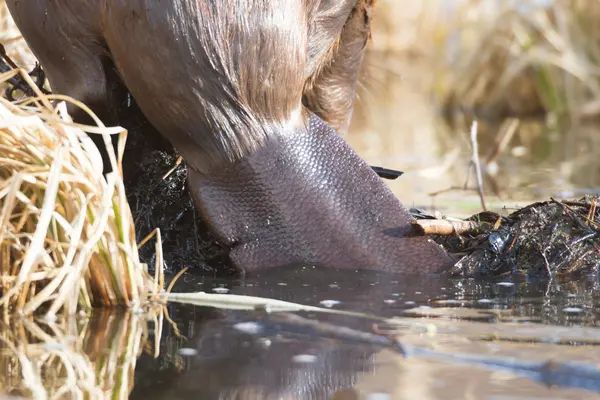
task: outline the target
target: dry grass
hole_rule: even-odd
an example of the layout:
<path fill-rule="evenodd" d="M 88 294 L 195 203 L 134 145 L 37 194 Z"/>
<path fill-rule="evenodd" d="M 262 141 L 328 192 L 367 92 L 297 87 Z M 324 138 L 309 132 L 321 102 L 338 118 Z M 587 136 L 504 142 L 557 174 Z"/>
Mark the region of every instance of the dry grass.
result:
<path fill-rule="evenodd" d="M 423 56 L 432 60 L 434 80 L 432 89 L 447 107 L 458 107 L 471 111 L 485 111 L 485 115 L 502 116 L 508 114 L 517 116 L 549 111 L 557 116 L 582 117 L 597 116 L 600 112 L 600 32 L 597 22 L 600 18 L 600 2 L 556 0 L 549 1 L 529 0 L 515 2 L 424 0 L 406 9 L 405 4 L 389 0 L 378 1 L 373 50 Z"/>
<path fill-rule="evenodd" d="M 163 288 L 162 267 L 159 247 L 156 267 L 157 275 L 154 280 L 148 275 L 146 266 L 139 261 L 133 221 L 125 195 L 122 174 L 113 172 L 104 179 L 102 173 L 102 161 L 98 150 L 84 131 L 102 134 L 106 143 L 110 141 L 109 134 L 120 134 L 119 153 L 109 152 L 114 171 L 120 171 L 126 133 L 122 128 L 106 128 L 97 120 L 98 127 L 85 127 L 73 124 L 66 110 L 66 102 L 60 101 L 55 107 L 50 100 L 76 101 L 62 96 L 44 96 L 38 91 L 38 100 L 28 99 L 15 105 L 0 97 L 0 294 L 0 303 L 6 311 L 32 314 L 44 304 L 51 315 L 61 310 L 72 313 L 79 308 L 139 304 Z M 0 76 L 0 84 L 19 72 L 14 71 Z M 27 75 L 21 70 L 21 75 L 37 90 Z"/>

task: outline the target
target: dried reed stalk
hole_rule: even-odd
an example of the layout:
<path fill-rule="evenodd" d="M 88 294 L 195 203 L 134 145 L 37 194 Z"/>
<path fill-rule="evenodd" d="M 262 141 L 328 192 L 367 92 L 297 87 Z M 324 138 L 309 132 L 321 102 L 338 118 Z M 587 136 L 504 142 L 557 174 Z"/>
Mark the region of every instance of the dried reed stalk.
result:
<path fill-rule="evenodd" d="M 163 284 L 161 252 L 157 252 L 157 274 L 154 280 L 148 273 L 146 264 L 140 263 L 132 216 L 126 199 L 121 168 L 126 131 L 120 127 L 106 128 L 86 106 L 66 96 L 42 94 L 23 70 L 16 70 L 0 75 L 0 84 L 19 73 L 36 92 L 38 97 L 13 104 L 0 97 L 0 304 L 8 312 L 31 314 L 44 305 L 50 316 L 62 310 L 68 313 L 95 306 L 139 305 L 162 290 Z M 102 157 L 86 132 L 102 134 L 105 143 L 110 143 L 110 134 L 119 134 L 118 154 L 108 145 L 113 172 L 103 177 Z M 99 126 L 84 126 L 73 123 L 68 114 L 65 102 L 70 102 L 88 112 Z M 158 234 L 157 247 L 161 243 Z"/>

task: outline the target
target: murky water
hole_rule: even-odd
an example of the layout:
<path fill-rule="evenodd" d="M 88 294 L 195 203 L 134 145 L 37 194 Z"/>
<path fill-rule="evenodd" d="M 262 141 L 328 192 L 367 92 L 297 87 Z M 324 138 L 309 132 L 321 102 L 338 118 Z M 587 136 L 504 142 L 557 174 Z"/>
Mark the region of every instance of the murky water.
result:
<path fill-rule="evenodd" d="M 600 348 L 598 276 L 586 276 L 571 282 L 500 279 L 484 280 L 407 276 L 367 272 L 298 268 L 272 271 L 242 279 L 215 279 L 186 273 L 176 282 L 173 291 L 261 296 L 335 310 L 346 310 L 395 319 L 384 322 L 373 318 L 312 312 L 284 313 L 232 310 L 170 303 L 167 313 L 97 312 L 88 317 L 74 317 L 66 321 L 25 320 L 0 323 L 0 389 L 13 395 L 29 395 L 36 384 L 33 374 L 20 379 L 20 371 L 25 374 L 34 366 L 43 365 L 43 384 L 56 394 L 61 386 L 64 392 L 95 389 L 99 398 L 168 399 L 582 399 L 600 398 Z"/>
<path fill-rule="evenodd" d="M 185 338 L 178 338 L 169 324 L 165 323 L 160 356 L 142 355 L 138 361 L 132 398 L 180 398 L 275 398 L 322 399 L 326 398 L 413 399 L 450 399 L 595 398 L 600 391 L 600 374 L 593 367 L 600 361 L 600 330 L 595 328 L 598 318 L 597 282 L 592 276 L 571 284 L 501 280 L 493 281 L 455 280 L 427 277 L 408 277 L 359 272 L 300 269 L 274 272 L 236 281 L 224 281 L 188 276 L 176 284 L 175 291 L 219 291 L 228 287 L 229 293 L 268 297 L 311 305 L 371 313 L 382 316 L 400 316 L 406 325 L 395 329 L 400 342 L 418 351 L 405 358 L 395 350 L 354 339 L 330 337 L 282 317 L 263 318 L 254 312 L 224 311 L 202 307 L 170 306 L 170 313 Z M 300 313 L 306 318 L 366 332 L 373 332 L 373 321 L 354 317 Z M 592 373 L 583 378 L 584 364 L 578 364 L 556 376 L 531 371 L 529 362 L 566 361 L 592 363 Z M 432 352 L 419 355 L 419 349 Z M 481 361 L 495 365 L 477 365 Z"/>

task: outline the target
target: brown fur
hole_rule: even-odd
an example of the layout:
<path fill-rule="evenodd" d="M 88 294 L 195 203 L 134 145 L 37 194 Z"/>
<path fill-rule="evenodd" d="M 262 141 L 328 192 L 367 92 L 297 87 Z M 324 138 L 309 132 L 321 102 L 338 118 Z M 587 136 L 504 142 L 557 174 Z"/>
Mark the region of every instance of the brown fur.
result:
<path fill-rule="evenodd" d="M 303 104 L 341 132 L 346 132 L 351 117 L 357 77 L 369 31 L 370 0 L 169 0 L 7 0 L 8 6 L 24 36 L 46 71 L 54 91 L 70 95 L 89 104 L 108 124 L 115 120 L 116 107 L 126 94 L 121 79 L 149 119 L 178 149 L 192 168 L 204 173 L 239 159 L 259 148 L 270 136 L 291 134 L 298 126 L 307 123 Z"/>
<path fill-rule="evenodd" d="M 179 151 L 186 161 L 187 187 L 208 230 L 226 250 L 229 261 L 236 269 L 255 270 L 284 265 L 319 265 L 337 268 L 363 268 L 412 272 L 439 271 L 452 265 L 453 259 L 428 238 L 405 237 L 413 217 L 373 171 L 334 130 L 346 132 L 352 113 L 358 75 L 370 29 L 372 0 L 6 0 L 21 31 L 48 74 L 53 90 L 73 96 L 88 104 L 107 121 L 118 119 L 128 90 L 147 119 Z"/>
<path fill-rule="evenodd" d="M 322 52 L 320 58 L 315 57 L 312 63 L 304 90 L 304 104 L 328 123 L 341 134 L 345 134 L 349 127 L 355 100 L 357 83 L 367 41 L 370 36 L 371 13 L 372 1 L 347 2 L 331 1 L 336 6 L 316 13 L 317 18 L 311 31 L 310 42 L 316 52 Z M 332 36 L 322 38 L 327 35 Z"/>

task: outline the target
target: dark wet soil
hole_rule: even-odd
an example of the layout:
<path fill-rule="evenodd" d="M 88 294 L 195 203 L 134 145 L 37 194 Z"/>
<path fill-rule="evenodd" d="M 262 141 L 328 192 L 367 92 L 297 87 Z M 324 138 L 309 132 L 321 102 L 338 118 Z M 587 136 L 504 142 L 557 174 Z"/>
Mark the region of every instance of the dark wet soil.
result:
<path fill-rule="evenodd" d="M 478 227 L 476 231 L 459 235 L 441 236 L 435 235 L 434 239 L 448 250 L 462 257 L 453 270 L 453 274 L 463 276 L 498 276 L 515 274 L 563 279 L 568 279 L 576 274 L 587 273 L 597 274 L 600 263 L 600 217 L 596 211 L 597 204 L 600 204 L 600 196 L 596 195 L 572 200 L 551 200 L 543 202 L 535 202 L 508 215 L 503 215 L 493 212 L 483 212 L 466 219 L 477 223 Z"/>
<path fill-rule="evenodd" d="M 186 171 L 184 162 L 177 164 L 179 155 L 166 139 L 148 122 L 134 102 L 121 115 L 121 124 L 129 130 L 126 146 L 123 169 L 128 201 L 135 221 L 136 236 L 141 240 L 157 228 L 161 229 L 164 262 L 167 271 L 177 271 L 186 266 L 202 271 L 211 271 L 215 269 L 222 273 L 227 273 L 226 252 L 214 239 L 207 230 L 198 214 L 186 189 Z M 140 250 L 140 258 L 151 266 L 155 265 L 155 246 L 147 245 Z"/>

